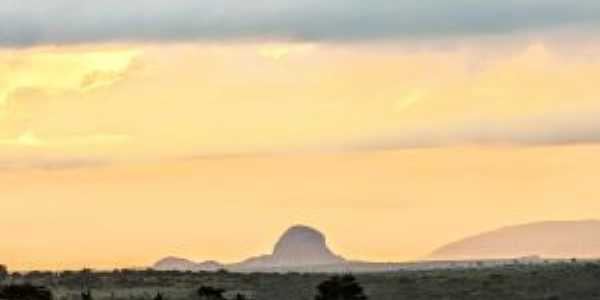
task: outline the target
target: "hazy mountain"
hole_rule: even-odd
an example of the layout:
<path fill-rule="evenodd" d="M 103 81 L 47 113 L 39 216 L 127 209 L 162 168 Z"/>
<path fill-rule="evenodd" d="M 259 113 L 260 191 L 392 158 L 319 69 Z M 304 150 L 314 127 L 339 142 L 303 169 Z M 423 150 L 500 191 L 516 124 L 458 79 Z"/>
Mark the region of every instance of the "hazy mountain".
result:
<path fill-rule="evenodd" d="M 325 236 L 314 228 L 298 225 L 290 228 L 282 235 L 275 245 L 272 254 L 251 258 L 240 263 L 230 266 L 235 269 L 259 269 L 270 268 L 293 267 L 304 267 L 345 264 L 346 260 L 332 252 L 327 245 Z"/>
<path fill-rule="evenodd" d="M 281 268 L 285 269 L 296 267 L 312 267 L 330 265 L 338 265 L 346 263 L 345 259 L 333 253 L 327 245 L 325 236 L 320 232 L 313 228 L 306 226 L 298 225 L 290 228 L 282 235 L 275 245 L 272 254 L 253 257 L 241 262 L 229 265 L 224 265 L 214 262 L 209 262 L 200 264 L 186 259 L 171 257 L 163 259 L 156 263 L 153 268 L 159 270 L 208 270 L 224 268 L 239 271 L 256 271 Z"/>
<path fill-rule="evenodd" d="M 275 265 L 318 265 L 344 263 L 345 259 L 333 253 L 327 245 L 325 236 L 320 232 L 312 228 L 305 226 L 294 226 L 286 231 L 276 244 L 271 257 L 271 263 Z"/>
<path fill-rule="evenodd" d="M 472 259 L 512 258 L 529 257 L 560 258 L 568 258 L 572 257 L 583 258 L 600 258 L 600 221 L 589 220 L 587 221 L 563 221 L 534 223 L 507 227 L 466 238 L 439 248 L 432 253 L 431 258 L 436 259 L 451 259 L 455 260 Z"/>
<path fill-rule="evenodd" d="M 153 269 L 161 271 L 215 271 L 224 268 L 224 265 L 214 261 L 208 261 L 200 263 L 194 262 L 190 260 L 182 258 L 174 257 L 167 257 L 162 259 L 154 264 Z"/>
<path fill-rule="evenodd" d="M 169 257 L 161 260 L 155 264 L 153 268 L 159 270 L 200 271 L 212 271 L 223 269 L 238 272 L 377 272 L 401 270 L 421 270 L 426 269 L 471 267 L 482 266 L 473 260 L 486 259 L 486 265 L 500 265 L 513 263 L 513 258 L 518 258 L 525 263 L 541 263 L 543 258 L 600 258 L 600 221 L 576 221 L 572 222 L 544 222 L 508 227 L 464 239 L 440 248 L 429 257 L 433 260 L 408 263 L 382 263 L 347 260 L 336 254 L 328 247 L 325 235 L 313 228 L 299 225 L 286 230 L 276 243 L 271 254 L 253 257 L 238 263 L 222 264 L 212 261 L 197 263 L 183 258 Z"/>

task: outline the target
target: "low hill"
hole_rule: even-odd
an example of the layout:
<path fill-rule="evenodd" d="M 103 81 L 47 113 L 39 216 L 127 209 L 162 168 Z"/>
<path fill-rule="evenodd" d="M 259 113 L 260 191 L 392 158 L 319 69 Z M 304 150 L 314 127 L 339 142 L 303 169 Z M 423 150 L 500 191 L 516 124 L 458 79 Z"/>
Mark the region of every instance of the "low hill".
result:
<path fill-rule="evenodd" d="M 600 221 L 592 220 L 585 221 L 564 221 L 542 222 L 507 227 L 463 239 L 444 246 L 436 250 L 431 254 L 430 258 L 447 260 L 486 259 L 531 257 L 558 258 L 600 258 Z"/>
<path fill-rule="evenodd" d="M 162 259 L 154 264 L 153 269 L 160 271 L 216 271 L 225 267 L 221 264 L 214 261 L 209 261 L 198 263 L 187 259 L 175 257 L 167 257 Z"/>

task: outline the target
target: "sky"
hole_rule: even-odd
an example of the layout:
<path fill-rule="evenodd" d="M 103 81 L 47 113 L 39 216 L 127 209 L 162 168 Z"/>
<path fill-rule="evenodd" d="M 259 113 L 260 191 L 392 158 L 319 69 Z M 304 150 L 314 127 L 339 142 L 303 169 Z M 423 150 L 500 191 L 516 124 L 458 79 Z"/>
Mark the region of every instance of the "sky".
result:
<path fill-rule="evenodd" d="M 600 119 L 600 92 L 597 81 L 600 76 L 600 2 L 594 0 L 444 1 L 375 0 L 369 1 L 264 0 L 254 3 L 229 0 L 73 1 L 10 0 L 0 8 L 0 203 L 2 238 L 0 261 L 13 269 L 62 269 L 132 267 L 146 266 L 167 255 L 232 262 L 270 251 L 278 236 L 289 226 L 300 223 L 322 229 L 334 250 L 345 257 L 376 261 L 402 261 L 423 259 L 435 248 L 465 236 L 507 225 L 545 220 L 600 219 L 600 189 L 594 181 L 600 174 Z"/>

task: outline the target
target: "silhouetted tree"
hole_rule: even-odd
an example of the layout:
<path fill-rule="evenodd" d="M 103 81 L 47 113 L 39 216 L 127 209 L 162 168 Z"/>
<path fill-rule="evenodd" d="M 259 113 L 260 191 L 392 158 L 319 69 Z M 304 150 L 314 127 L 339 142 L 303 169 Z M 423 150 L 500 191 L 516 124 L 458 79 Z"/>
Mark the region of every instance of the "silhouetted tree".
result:
<path fill-rule="evenodd" d="M 364 292 L 362 287 L 356 280 L 354 276 L 349 274 L 342 276 L 334 276 L 318 285 L 317 288 L 318 293 L 315 297 L 315 300 L 364 300 L 368 299 Z"/>
<path fill-rule="evenodd" d="M 24 285 L 10 285 L 0 289 L 0 299 L 13 300 L 52 300 L 53 298 L 52 294 L 50 290 L 44 287 L 35 286 L 28 284 Z"/>
<path fill-rule="evenodd" d="M 93 299 L 92 295 L 91 290 L 87 289 L 87 290 L 81 292 L 81 299 L 84 300 L 93 300 Z"/>
<path fill-rule="evenodd" d="M 223 294 L 225 291 L 224 289 L 216 288 L 209 286 L 201 286 L 197 291 L 198 297 L 202 300 L 225 300 Z"/>
<path fill-rule="evenodd" d="M 247 300 L 247 297 L 245 295 L 238 293 L 237 293 L 235 297 L 235 300 Z"/>
<path fill-rule="evenodd" d="M 157 292 L 156 297 L 155 295 L 154 300 L 162 300 L 164 299 L 163 295 L 159 292 Z"/>
<path fill-rule="evenodd" d="M 11 283 L 17 283 L 23 280 L 23 275 L 21 273 L 17 272 L 12 272 L 10 275 Z"/>
<path fill-rule="evenodd" d="M 0 282 L 2 282 L 6 280 L 8 278 L 9 274 L 7 267 L 5 265 L 1 265 L 0 263 Z"/>
<path fill-rule="evenodd" d="M 77 276 L 78 276 L 81 283 L 82 289 L 85 288 L 87 289 L 87 292 L 90 292 L 89 289 L 92 283 L 94 275 L 93 270 L 88 268 L 85 268 L 78 272 Z"/>

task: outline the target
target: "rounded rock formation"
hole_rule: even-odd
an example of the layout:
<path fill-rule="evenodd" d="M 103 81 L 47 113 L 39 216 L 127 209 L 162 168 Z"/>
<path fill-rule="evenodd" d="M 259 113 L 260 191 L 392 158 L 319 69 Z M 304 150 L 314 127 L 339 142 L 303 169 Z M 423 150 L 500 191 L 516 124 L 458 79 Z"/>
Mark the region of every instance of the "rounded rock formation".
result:
<path fill-rule="evenodd" d="M 320 232 L 313 228 L 301 225 L 297 225 L 290 228 L 283 234 L 276 244 L 271 257 L 274 264 L 279 265 L 319 265 L 338 264 L 344 262 L 344 259 L 334 254 L 327 245 L 325 236 Z"/>

